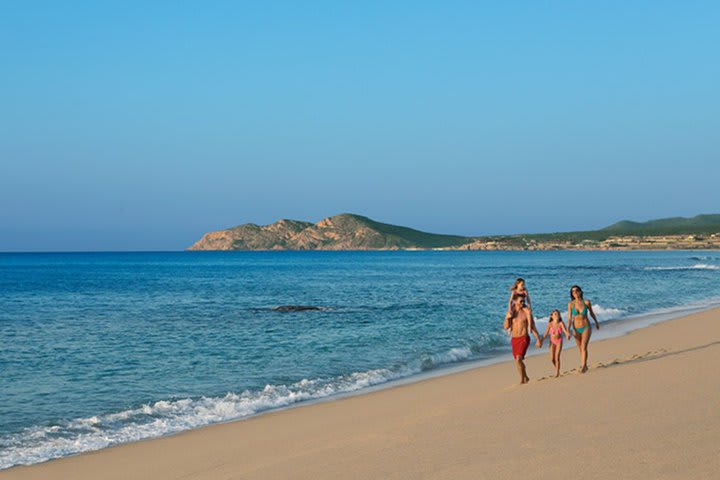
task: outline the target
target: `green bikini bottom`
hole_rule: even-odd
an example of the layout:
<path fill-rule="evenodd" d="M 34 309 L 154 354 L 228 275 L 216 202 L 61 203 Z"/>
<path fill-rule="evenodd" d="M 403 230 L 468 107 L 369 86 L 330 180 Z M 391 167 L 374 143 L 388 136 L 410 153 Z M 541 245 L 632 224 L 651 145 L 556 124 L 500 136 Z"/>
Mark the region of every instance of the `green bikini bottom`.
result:
<path fill-rule="evenodd" d="M 589 324 L 581 328 L 574 327 L 575 332 L 578 334 L 582 334 L 590 325 Z"/>

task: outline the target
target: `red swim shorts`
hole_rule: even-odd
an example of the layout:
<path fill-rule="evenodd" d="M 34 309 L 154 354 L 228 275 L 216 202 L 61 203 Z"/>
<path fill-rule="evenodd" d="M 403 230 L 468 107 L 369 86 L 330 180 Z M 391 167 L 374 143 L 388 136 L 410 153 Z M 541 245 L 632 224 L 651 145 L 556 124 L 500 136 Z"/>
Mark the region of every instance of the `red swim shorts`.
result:
<path fill-rule="evenodd" d="M 511 340 L 511 345 L 512 349 L 513 357 L 517 359 L 517 358 L 524 359 L 530 343 L 530 337 L 527 335 L 522 337 L 513 337 Z"/>

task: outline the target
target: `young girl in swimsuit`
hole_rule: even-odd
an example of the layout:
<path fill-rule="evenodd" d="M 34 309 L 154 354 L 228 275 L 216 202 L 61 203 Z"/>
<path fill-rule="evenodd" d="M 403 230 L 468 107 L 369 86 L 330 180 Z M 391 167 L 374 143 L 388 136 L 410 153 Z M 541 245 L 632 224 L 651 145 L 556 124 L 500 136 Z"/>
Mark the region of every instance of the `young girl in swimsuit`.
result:
<path fill-rule="evenodd" d="M 592 317 L 598 330 L 600 326 L 592 308 L 591 302 L 584 299 L 582 289 L 575 284 L 570 291 L 571 300 L 568 305 L 569 326 L 569 330 L 574 330 L 574 337 L 578 346 L 581 356 L 581 373 L 585 373 L 588 369 L 587 365 L 588 353 L 588 345 L 592 331 L 588 316 L 588 312 Z"/>
<path fill-rule="evenodd" d="M 512 314 L 515 301 L 513 300 L 516 294 L 524 298 L 525 304 L 528 308 L 532 309 L 529 293 L 526 288 L 525 281 L 523 278 L 517 278 L 510 290 L 510 296 L 508 305 L 507 314 L 508 315 Z"/>
<path fill-rule="evenodd" d="M 517 295 L 524 297 L 526 306 L 527 305 L 528 308 L 532 308 L 531 303 L 530 296 L 525 284 L 525 280 L 522 278 L 517 278 L 510 290 L 510 296 L 508 306 L 508 312 L 512 312 L 512 308 L 514 303 L 513 298 L 516 294 Z"/>
<path fill-rule="evenodd" d="M 552 310 L 546 331 L 542 338 L 543 343 L 547 337 L 550 336 L 551 345 L 550 346 L 550 354 L 551 360 L 556 369 L 556 377 L 560 377 L 560 357 L 563 345 L 563 334 L 570 340 L 570 333 L 566 327 L 561 317 L 559 310 Z"/>

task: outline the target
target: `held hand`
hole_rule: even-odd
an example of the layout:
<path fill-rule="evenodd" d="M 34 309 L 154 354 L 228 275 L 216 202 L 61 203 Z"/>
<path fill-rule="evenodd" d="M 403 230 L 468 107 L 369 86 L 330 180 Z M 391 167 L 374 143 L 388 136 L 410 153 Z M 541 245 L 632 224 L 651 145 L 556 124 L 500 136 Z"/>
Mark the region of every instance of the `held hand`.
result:
<path fill-rule="evenodd" d="M 544 343 L 540 340 L 537 340 L 536 344 L 537 348 L 542 348 L 542 343 Z"/>
<path fill-rule="evenodd" d="M 567 340 L 570 340 L 571 339 L 571 335 L 569 334 L 567 334 Z"/>

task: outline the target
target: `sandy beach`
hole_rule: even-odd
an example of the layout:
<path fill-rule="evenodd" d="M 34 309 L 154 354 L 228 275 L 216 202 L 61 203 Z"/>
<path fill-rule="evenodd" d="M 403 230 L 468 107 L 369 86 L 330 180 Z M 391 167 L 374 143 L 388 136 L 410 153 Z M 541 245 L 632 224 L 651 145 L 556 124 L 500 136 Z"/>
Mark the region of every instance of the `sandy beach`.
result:
<path fill-rule="evenodd" d="M 352 478 L 362 479 L 569 478 L 717 478 L 720 465 L 720 387 L 715 370 L 720 357 L 720 308 L 640 329 L 622 337 L 590 342 L 590 372 L 577 374 L 579 359 L 577 348 L 563 351 L 563 375 L 556 379 L 545 346 L 543 354 L 528 358 L 529 385 L 518 386 L 515 366 L 507 362 L 407 384 L 362 395 L 288 409 L 237 422 L 211 426 L 168 437 L 134 443 L 27 467 L 17 467 L 0 472 L 0 479 L 323 479 Z"/>

